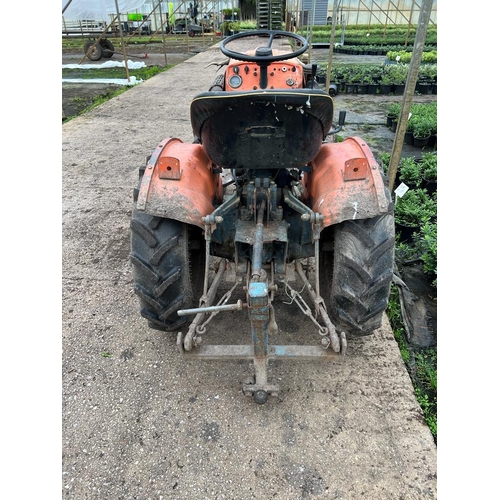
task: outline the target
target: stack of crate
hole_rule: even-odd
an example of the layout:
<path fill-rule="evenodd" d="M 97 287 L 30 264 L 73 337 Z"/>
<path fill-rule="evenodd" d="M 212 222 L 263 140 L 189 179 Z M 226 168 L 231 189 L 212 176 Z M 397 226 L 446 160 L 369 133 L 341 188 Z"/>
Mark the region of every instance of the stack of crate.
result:
<path fill-rule="evenodd" d="M 276 30 L 282 30 L 282 20 L 283 16 L 282 11 L 282 4 L 281 0 L 259 0 L 257 3 L 257 29 Z"/>

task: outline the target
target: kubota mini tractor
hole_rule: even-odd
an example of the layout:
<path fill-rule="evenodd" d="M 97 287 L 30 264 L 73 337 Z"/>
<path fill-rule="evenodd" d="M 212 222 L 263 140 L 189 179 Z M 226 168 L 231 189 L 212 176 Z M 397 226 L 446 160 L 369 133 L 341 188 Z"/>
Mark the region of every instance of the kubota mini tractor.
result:
<path fill-rule="evenodd" d="M 306 40 L 296 33 L 260 30 L 238 33 L 223 40 L 220 49 L 228 58 L 224 73 L 217 76 L 211 88 L 193 98 L 190 111 L 194 141 L 188 144 L 177 138 L 165 138 L 140 170 L 131 223 L 131 262 L 142 315 L 153 329 L 177 332 L 177 345 L 182 355 L 189 359 L 252 359 L 255 373 L 243 385 L 243 393 L 261 404 L 280 389 L 267 378 L 269 359 L 334 359 L 346 353 L 347 337 L 368 335 L 380 326 L 388 302 L 393 272 L 394 250 L 394 219 L 391 198 L 380 167 L 367 144 L 357 136 L 333 143 L 329 136 L 342 128 L 333 124 L 333 99 L 315 83 L 315 64 L 304 64 L 297 58 L 309 48 Z M 317 339 L 316 345 L 270 345 L 268 336 L 279 331 L 272 303 L 281 295 L 311 319 Z M 251 344 L 206 344 L 208 322 L 218 313 L 244 310 L 248 317 Z M 256 49 L 238 52 L 227 47 L 254 40 Z M 231 301 L 231 295 L 238 286 L 244 299 Z M 217 291 L 223 281 L 228 289 L 220 298 Z M 284 51 L 275 47 L 276 43 L 291 42 Z M 241 332 L 225 332 L 230 340 Z"/>

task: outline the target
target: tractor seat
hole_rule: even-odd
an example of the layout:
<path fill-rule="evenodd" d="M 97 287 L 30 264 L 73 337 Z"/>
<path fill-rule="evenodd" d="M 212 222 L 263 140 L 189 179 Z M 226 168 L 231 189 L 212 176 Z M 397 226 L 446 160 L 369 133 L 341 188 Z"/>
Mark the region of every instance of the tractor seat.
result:
<path fill-rule="evenodd" d="M 234 91 L 230 92 L 220 91 L 205 92 L 196 96 L 191 103 L 191 122 L 194 136 L 199 139 L 208 157 L 216 164 L 224 168 L 233 169 L 243 168 L 254 169 L 294 168 L 304 166 L 316 156 L 322 143 L 331 127 L 333 118 L 333 100 L 325 91 L 317 89 L 305 89 L 283 90 Z"/>

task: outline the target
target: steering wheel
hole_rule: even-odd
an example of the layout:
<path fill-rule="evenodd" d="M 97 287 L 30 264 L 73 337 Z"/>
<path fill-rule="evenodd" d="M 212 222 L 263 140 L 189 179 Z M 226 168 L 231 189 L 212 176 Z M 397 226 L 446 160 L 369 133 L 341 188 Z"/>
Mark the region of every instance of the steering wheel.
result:
<path fill-rule="evenodd" d="M 308 43 L 306 39 L 298 34 L 286 31 L 262 30 L 256 30 L 254 31 L 237 33 L 226 38 L 222 42 L 220 46 L 221 52 L 230 58 L 246 62 L 255 62 L 261 66 L 266 66 L 273 62 L 291 59 L 304 53 L 308 48 Z M 255 36 L 267 36 L 269 39 L 267 45 L 256 49 L 255 55 L 249 55 L 244 53 L 231 50 L 225 46 L 236 39 L 254 37 Z M 272 50 L 272 45 L 274 38 L 280 38 L 283 37 L 288 37 L 300 42 L 303 46 L 293 52 L 281 55 L 273 55 Z"/>

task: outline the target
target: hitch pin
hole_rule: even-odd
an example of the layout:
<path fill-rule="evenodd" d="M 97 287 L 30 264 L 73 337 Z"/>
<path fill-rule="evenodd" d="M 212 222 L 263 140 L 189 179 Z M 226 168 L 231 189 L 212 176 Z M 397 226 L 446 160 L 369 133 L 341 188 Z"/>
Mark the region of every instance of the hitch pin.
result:
<path fill-rule="evenodd" d="M 233 310 L 241 310 L 247 307 L 247 304 L 242 302 L 241 300 L 238 300 L 237 303 L 227 305 L 211 306 L 195 308 L 180 310 L 176 311 L 179 316 L 184 316 L 201 313 L 207 313 L 224 311 Z"/>

